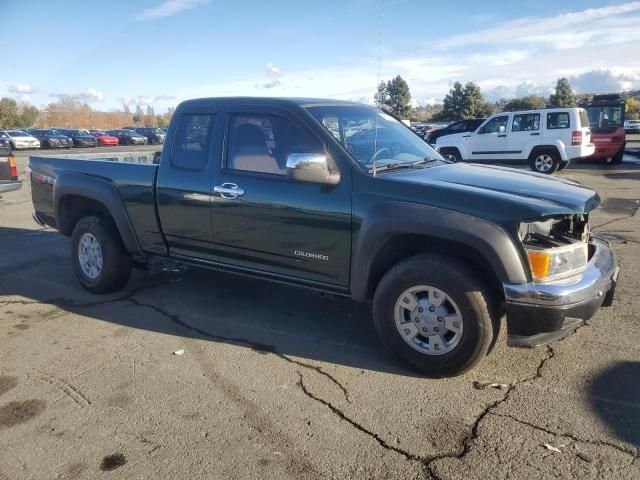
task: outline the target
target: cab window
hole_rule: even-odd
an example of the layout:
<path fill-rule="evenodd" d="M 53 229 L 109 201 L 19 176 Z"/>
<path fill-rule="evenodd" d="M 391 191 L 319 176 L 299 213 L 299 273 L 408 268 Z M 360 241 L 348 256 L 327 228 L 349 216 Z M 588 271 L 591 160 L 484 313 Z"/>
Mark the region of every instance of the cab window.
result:
<path fill-rule="evenodd" d="M 193 170 L 202 170 L 206 166 L 209 156 L 212 129 L 214 116 L 211 114 L 195 114 L 185 113 L 180 116 L 176 130 L 171 155 L 171 162 L 175 167 Z"/>

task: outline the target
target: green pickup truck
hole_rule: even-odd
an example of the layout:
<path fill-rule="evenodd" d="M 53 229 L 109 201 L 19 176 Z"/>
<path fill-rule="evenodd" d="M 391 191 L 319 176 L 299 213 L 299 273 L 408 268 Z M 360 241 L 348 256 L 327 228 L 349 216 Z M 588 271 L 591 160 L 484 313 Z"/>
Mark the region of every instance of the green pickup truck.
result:
<path fill-rule="evenodd" d="M 30 157 L 34 219 L 71 238 L 72 265 L 80 284 L 93 293 L 105 293 L 124 287 L 133 266 L 158 256 L 196 266 L 229 271 L 337 294 L 372 303 L 373 323 L 383 343 L 410 367 L 432 377 L 457 375 L 473 367 L 488 353 L 496 338 L 505 313 L 509 345 L 536 347 L 568 335 L 602 306 L 610 306 L 619 272 L 609 243 L 590 233 L 588 215 L 601 202 L 597 194 L 575 182 L 512 169 L 449 162 L 395 118 L 369 105 L 318 99 L 214 98 L 185 101 L 175 111 L 162 152 L 100 156 Z"/>

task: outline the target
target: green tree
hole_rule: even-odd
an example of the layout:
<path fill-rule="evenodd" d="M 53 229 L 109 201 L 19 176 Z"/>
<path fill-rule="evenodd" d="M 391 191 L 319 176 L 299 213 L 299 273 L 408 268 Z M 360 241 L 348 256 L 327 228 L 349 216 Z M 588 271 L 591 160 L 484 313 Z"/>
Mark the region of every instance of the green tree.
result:
<path fill-rule="evenodd" d="M 460 82 L 455 82 L 453 86 L 445 97 L 443 104 L 443 111 L 433 117 L 434 120 L 443 121 L 451 121 L 465 119 L 486 117 L 494 113 L 495 107 L 492 103 L 485 101 L 479 86 L 472 82 L 468 82 L 464 87 Z"/>
<path fill-rule="evenodd" d="M 410 104 L 411 96 L 409 87 L 406 81 L 399 75 L 387 82 L 386 89 L 386 96 L 385 103 L 396 116 L 404 119 L 408 118 L 411 112 L 411 106 Z"/>
<path fill-rule="evenodd" d="M 30 105 L 24 105 L 17 119 L 17 122 L 15 126 L 18 128 L 25 128 L 32 127 L 35 123 L 38 118 L 39 114 L 39 110 L 35 107 Z"/>
<path fill-rule="evenodd" d="M 387 92 L 386 85 L 384 81 L 380 81 L 378 88 L 375 94 L 374 95 L 374 100 L 376 104 L 379 108 L 386 104 L 387 98 Z"/>
<path fill-rule="evenodd" d="M 518 111 L 527 110 L 542 109 L 546 107 L 546 101 L 544 98 L 534 95 L 524 96 L 526 97 L 514 98 L 505 102 L 501 109 L 503 111 Z"/>
<path fill-rule="evenodd" d="M 636 98 L 630 98 L 626 100 L 625 107 L 625 119 L 640 119 L 640 99 Z"/>
<path fill-rule="evenodd" d="M 549 101 L 549 106 L 554 107 L 573 107 L 577 106 L 576 97 L 567 78 L 560 78 L 557 82 L 555 93 L 550 96 Z"/>
<path fill-rule="evenodd" d="M 18 108 L 17 102 L 13 99 L 4 97 L 0 99 L 0 128 L 6 129 L 7 128 L 13 128 L 17 125 L 19 117 Z"/>

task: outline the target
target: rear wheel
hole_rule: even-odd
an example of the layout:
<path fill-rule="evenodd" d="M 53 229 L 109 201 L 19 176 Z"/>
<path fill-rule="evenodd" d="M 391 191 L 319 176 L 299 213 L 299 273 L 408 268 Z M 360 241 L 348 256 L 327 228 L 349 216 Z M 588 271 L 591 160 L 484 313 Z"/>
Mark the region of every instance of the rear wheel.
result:
<path fill-rule="evenodd" d="M 550 150 L 540 150 L 533 153 L 530 157 L 530 166 L 533 171 L 545 174 L 552 174 L 559 169 L 561 160 L 557 152 Z"/>
<path fill-rule="evenodd" d="M 74 228 L 71 239 L 71 252 L 73 269 L 76 276 L 84 288 L 94 293 L 105 293 L 121 289 L 128 281 L 131 273 L 132 261 L 122 242 L 118 230 L 110 217 L 102 216 L 89 216 L 81 219 Z"/>
<path fill-rule="evenodd" d="M 461 154 L 457 148 L 444 148 L 440 150 L 440 153 L 444 158 L 453 162 L 461 162 L 462 160 Z"/>
<path fill-rule="evenodd" d="M 458 375 L 474 367 L 489 351 L 494 335 L 494 325 L 499 325 L 499 319 L 493 317 L 497 313 L 489 307 L 491 300 L 483 285 L 474 272 L 463 263 L 447 257 L 429 254 L 416 256 L 399 263 L 384 276 L 376 290 L 373 307 L 374 322 L 378 335 L 386 346 L 409 367 L 429 376 L 438 377 Z"/>
<path fill-rule="evenodd" d="M 622 163 L 624 154 L 624 147 L 619 150 L 619 151 L 611 160 L 611 164 L 618 164 Z"/>

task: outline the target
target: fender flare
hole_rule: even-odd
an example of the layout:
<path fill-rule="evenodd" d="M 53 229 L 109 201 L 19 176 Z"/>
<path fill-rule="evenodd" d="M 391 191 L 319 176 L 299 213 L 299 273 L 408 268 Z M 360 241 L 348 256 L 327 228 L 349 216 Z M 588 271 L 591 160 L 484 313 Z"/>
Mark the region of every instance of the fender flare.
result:
<path fill-rule="evenodd" d="M 562 161 L 567 161 L 567 156 L 566 151 L 564 145 L 561 141 L 557 140 L 550 144 L 533 144 L 528 146 L 528 151 L 525 158 L 529 159 L 534 152 L 538 150 L 555 150 Z"/>
<path fill-rule="evenodd" d="M 377 256 L 392 237 L 398 235 L 419 235 L 442 241 L 452 241 L 469 246 L 484 257 L 485 263 L 491 266 L 497 279 L 503 283 L 526 283 L 528 279 L 520 252 L 510 236 L 499 226 L 476 217 L 431 206 L 396 202 L 392 202 L 377 206 L 369 211 L 354 242 L 350 288 L 352 296 L 357 300 L 369 299 L 374 288 L 372 276 L 374 263 Z"/>
<path fill-rule="evenodd" d="M 111 183 L 103 179 L 74 172 L 61 172 L 57 177 L 53 186 L 53 201 L 56 224 L 60 233 L 69 236 L 73 228 L 65 227 L 64 214 L 61 208 L 61 202 L 65 196 L 70 195 L 84 197 L 104 204 L 115 223 L 125 247 L 130 253 L 142 255 L 143 253 L 123 201 L 116 187 Z"/>

